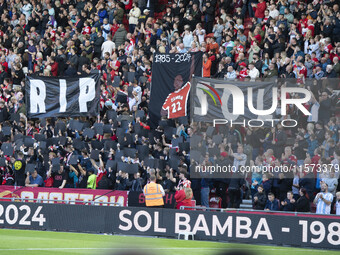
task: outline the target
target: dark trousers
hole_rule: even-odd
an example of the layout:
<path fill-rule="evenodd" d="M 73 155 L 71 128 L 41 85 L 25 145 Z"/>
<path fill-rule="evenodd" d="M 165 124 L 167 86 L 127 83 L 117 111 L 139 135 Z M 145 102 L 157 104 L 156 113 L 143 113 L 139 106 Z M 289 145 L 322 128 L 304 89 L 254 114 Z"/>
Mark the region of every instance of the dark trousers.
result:
<path fill-rule="evenodd" d="M 149 208 L 164 208 L 164 205 L 160 206 L 146 206 Z"/>
<path fill-rule="evenodd" d="M 229 201 L 228 208 L 239 208 L 241 200 L 241 194 L 240 189 L 230 189 L 228 190 L 229 196 Z"/>
<path fill-rule="evenodd" d="M 129 24 L 129 31 L 130 33 L 134 33 L 135 29 L 135 26 L 137 25 L 133 24 Z"/>
<path fill-rule="evenodd" d="M 208 34 L 212 33 L 213 27 L 213 21 L 209 21 L 207 22 L 206 23 L 206 34 Z"/>

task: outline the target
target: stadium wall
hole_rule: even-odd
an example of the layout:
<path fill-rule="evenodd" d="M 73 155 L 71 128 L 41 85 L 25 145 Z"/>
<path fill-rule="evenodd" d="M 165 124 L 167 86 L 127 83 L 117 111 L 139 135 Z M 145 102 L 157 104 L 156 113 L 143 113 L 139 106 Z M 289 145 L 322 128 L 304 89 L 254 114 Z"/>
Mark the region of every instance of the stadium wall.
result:
<path fill-rule="evenodd" d="M 330 215 L 314 215 L 303 214 L 242 212 L 242 213 L 229 212 L 183 211 L 171 209 L 160 209 L 124 207 L 76 205 L 8 202 L 0 201 L 0 228 L 9 228 L 77 232 L 108 233 L 130 235 L 140 235 L 170 237 L 176 238 L 180 231 L 189 231 L 195 233 L 195 239 L 203 240 L 237 242 L 242 243 L 261 244 L 284 245 L 332 249 L 340 249 L 340 216 Z"/>

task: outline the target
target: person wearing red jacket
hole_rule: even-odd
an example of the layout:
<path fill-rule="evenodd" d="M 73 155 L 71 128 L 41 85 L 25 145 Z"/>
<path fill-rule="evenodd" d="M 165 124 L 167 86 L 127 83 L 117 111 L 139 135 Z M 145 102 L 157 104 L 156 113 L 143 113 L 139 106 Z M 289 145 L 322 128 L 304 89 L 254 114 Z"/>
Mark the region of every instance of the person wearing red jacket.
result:
<path fill-rule="evenodd" d="M 55 60 L 55 57 L 53 56 L 51 56 L 50 61 L 51 70 L 52 76 L 56 77 L 57 75 L 58 77 L 58 64 Z"/>
<path fill-rule="evenodd" d="M 258 23 L 261 23 L 263 19 L 265 16 L 265 11 L 267 7 L 266 6 L 266 2 L 263 0 L 259 0 L 259 3 L 257 4 L 254 3 L 254 5 L 256 8 L 255 12 L 255 16 L 257 19 Z"/>
<path fill-rule="evenodd" d="M 239 73 L 239 79 L 240 81 L 244 81 L 247 76 L 248 78 L 248 72 L 247 65 L 243 62 L 239 64 L 241 68 L 240 72 Z"/>
<path fill-rule="evenodd" d="M 176 191 L 175 195 L 176 205 L 176 209 L 180 209 L 181 206 L 186 206 L 191 207 L 192 205 L 191 200 L 193 196 L 193 193 L 191 188 L 189 187 L 183 187 L 183 188 L 177 191 Z M 188 210 L 192 210 L 190 209 L 185 209 Z"/>
<path fill-rule="evenodd" d="M 212 63 L 210 59 L 209 59 L 207 54 L 204 54 L 203 57 L 203 77 L 207 77 L 210 78 L 211 72 L 211 67 Z"/>

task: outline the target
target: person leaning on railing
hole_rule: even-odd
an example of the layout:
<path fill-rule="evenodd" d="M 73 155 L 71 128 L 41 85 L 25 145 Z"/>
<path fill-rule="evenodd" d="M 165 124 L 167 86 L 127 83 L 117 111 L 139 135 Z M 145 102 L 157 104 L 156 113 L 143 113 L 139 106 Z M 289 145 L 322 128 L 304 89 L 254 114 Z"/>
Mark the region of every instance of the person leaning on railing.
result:
<path fill-rule="evenodd" d="M 30 173 L 28 170 L 25 182 L 25 186 L 28 187 L 39 187 L 43 186 L 44 182 L 42 177 L 38 174 L 36 169 L 34 169 L 34 170 L 30 175 Z"/>

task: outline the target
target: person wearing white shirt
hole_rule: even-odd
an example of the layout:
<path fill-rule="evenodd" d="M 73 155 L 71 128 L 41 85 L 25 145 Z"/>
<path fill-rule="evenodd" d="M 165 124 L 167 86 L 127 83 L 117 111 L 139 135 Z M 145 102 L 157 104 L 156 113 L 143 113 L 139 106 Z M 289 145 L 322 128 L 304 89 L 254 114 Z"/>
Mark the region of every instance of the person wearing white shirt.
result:
<path fill-rule="evenodd" d="M 318 122 L 318 114 L 320 106 L 320 105 L 316 99 L 315 98 L 313 94 L 314 93 L 311 93 L 312 95 L 310 102 L 311 106 L 311 115 L 308 116 L 308 120 L 306 121 L 311 122 L 316 122 L 314 123 Z"/>
<path fill-rule="evenodd" d="M 140 103 L 137 92 L 136 91 L 132 91 L 132 97 L 129 98 L 129 103 L 128 101 L 130 111 L 132 111 L 132 110 L 134 106 L 138 106 L 139 102 Z"/>
<path fill-rule="evenodd" d="M 250 63 L 249 66 L 249 70 L 248 75 L 251 79 L 249 80 L 254 81 L 255 81 L 255 79 L 259 77 L 260 74 L 258 69 L 256 68 L 255 67 L 253 63 Z"/>
<path fill-rule="evenodd" d="M 194 32 L 198 37 L 200 45 L 201 44 L 204 42 L 204 39 L 206 32 L 199 23 L 198 25 L 197 23 L 196 28 Z"/>
<path fill-rule="evenodd" d="M 335 195 L 338 184 L 338 180 L 339 179 L 335 178 L 335 175 L 333 171 L 330 171 L 328 176 L 326 178 L 322 178 L 322 181 L 327 184 L 328 188 L 328 192 L 332 193 L 333 197 Z"/>
<path fill-rule="evenodd" d="M 112 40 L 112 39 L 111 35 L 107 35 L 107 41 L 104 42 L 101 47 L 103 59 L 104 57 L 104 55 L 107 51 L 110 55 L 111 57 L 112 53 L 115 49 L 115 44 Z"/>
<path fill-rule="evenodd" d="M 332 194 L 328 192 L 328 187 L 326 183 L 322 183 L 321 186 L 321 192 L 319 192 L 316 196 L 314 200 L 314 204 L 317 206 L 316 211 L 317 214 L 330 214 L 331 210 L 331 204 L 333 200 L 333 196 Z"/>
<path fill-rule="evenodd" d="M 107 18 L 106 17 L 103 21 L 102 30 L 103 32 L 103 36 L 106 41 L 107 37 L 111 32 L 111 25 L 107 22 L 109 22 Z"/>
<path fill-rule="evenodd" d="M 224 79 L 226 80 L 230 80 L 232 81 L 236 79 L 237 77 L 237 75 L 235 71 L 232 66 L 228 66 L 227 71 L 228 71 L 227 74 L 226 74 Z"/>
<path fill-rule="evenodd" d="M 336 193 L 336 202 L 335 207 L 336 215 L 340 215 L 340 191 Z"/>
<path fill-rule="evenodd" d="M 137 93 L 138 98 L 138 102 L 141 102 L 142 92 L 142 90 L 140 86 L 139 87 L 137 83 L 134 83 L 133 86 L 133 91 Z"/>
<path fill-rule="evenodd" d="M 269 15 L 271 18 L 276 19 L 279 15 L 279 11 L 276 9 L 274 4 L 272 4 L 271 6 L 270 4 L 269 11 L 270 9 Z"/>
<path fill-rule="evenodd" d="M 229 143 L 229 155 L 230 155 L 235 158 L 234 159 L 233 165 L 234 165 L 236 169 L 239 169 L 240 166 L 245 166 L 247 158 L 247 156 L 243 151 L 243 146 L 241 145 L 240 144 L 237 148 L 237 153 L 234 153 L 232 149 L 231 150 L 231 146 Z"/>
<path fill-rule="evenodd" d="M 24 4 L 21 8 L 21 12 L 25 15 L 26 19 L 26 23 L 28 20 L 28 19 L 31 15 L 33 7 L 32 6 L 27 0 L 23 1 L 23 3 Z"/>

